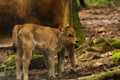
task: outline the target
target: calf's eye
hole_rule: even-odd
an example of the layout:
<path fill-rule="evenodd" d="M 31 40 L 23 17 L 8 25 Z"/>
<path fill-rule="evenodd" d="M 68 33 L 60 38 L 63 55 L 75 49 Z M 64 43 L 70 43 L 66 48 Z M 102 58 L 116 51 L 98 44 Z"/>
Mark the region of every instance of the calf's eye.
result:
<path fill-rule="evenodd" d="M 68 37 L 73 37 L 73 35 L 71 34 L 69 34 Z"/>

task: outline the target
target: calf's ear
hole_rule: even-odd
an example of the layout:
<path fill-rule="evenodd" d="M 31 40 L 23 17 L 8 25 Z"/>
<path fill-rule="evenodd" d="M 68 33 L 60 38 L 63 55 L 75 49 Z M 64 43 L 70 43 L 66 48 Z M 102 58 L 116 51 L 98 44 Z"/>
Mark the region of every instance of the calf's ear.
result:
<path fill-rule="evenodd" d="M 64 31 L 64 29 L 61 25 L 60 27 L 57 28 L 62 32 Z"/>
<path fill-rule="evenodd" d="M 61 26 L 57 28 L 62 32 L 65 31 L 69 28 L 72 27 L 68 25 L 65 27 Z"/>
<path fill-rule="evenodd" d="M 64 31 L 68 30 L 68 29 L 72 27 L 68 25 L 69 26 L 64 27 Z"/>
<path fill-rule="evenodd" d="M 70 25 L 68 25 L 64 28 L 70 28 Z"/>

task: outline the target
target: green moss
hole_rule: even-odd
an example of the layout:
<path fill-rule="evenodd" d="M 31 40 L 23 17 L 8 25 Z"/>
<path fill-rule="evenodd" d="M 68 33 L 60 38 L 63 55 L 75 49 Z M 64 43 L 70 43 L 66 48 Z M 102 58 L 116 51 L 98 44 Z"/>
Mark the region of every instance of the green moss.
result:
<path fill-rule="evenodd" d="M 102 73 L 98 74 L 87 76 L 78 78 L 78 80 L 100 80 L 101 76 L 105 76 L 105 73 L 104 72 L 100 72 Z"/>
<path fill-rule="evenodd" d="M 39 50 L 33 50 L 32 53 L 32 59 L 37 58 L 39 58 L 43 56 L 40 52 Z"/>
<path fill-rule="evenodd" d="M 32 56 L 32 58 L 38 58 L 44 56 L 42 55 L 41 55 L 33 53 Z"/>
<path fill-rule="evenodd" d="M 115 49 L 111 52 L 115 53 L 120 52 L 120 50 L 119 49 Z"/>
<path fill-rule="evenodd" d="M 98 38 L 94 45 L 94 46 L 99 47 L 105 46 L 104 45 L 107 41 L 111 46 L 115 48 L 120 49 L 120 40 L 111 39 L 105 40 L 106 39 L 99 37 L 101 38 Z"/>
<path fill-rule="evenodd" d="M 120 40 L 111 39 L 110 38 L 107 42 L 111 44 L 114 48 L 116 48 L 120 49 Z"/>
<path fill-rule="evenodd" d="M 78 78 L 77 80 L 114 80 L 116 78 L 112 78 L 116 76 L 116 75 L 119 76 L 120 74 L 120 69 L 118 68 L 116 68 L 112 71 L 108 71 L 110 70 L 103 72 L 98 73 L 100 74 L 95 74 L 91 75 Z"/>
<path fill-rule="evenodd" d="M 4 73 L 9 74 L 13 73 L 14 71 L 15 73 L 15 55 L 10 55 L 4 62 L 3 60 L 3 65 L 6 65 L 6 67 L 4 67 Z"/>
<path fill-rule="evenodd" d="M 120 6 L 119 2 L 120 2 L 119 0 L 85 0 L 85 3 L 88 5 L 92 6 L 96 6 L 107 7 L 111 7 Z"/>
<path fill-rule="evenodd" d="M 82 26 L 79 19 L 77 7 L 79 7 L 77 5 L 77 1 L 76 0 L 72 0 L 72 16 L 71 14 L 72 19 L 72 23 L 71 23 L 76 32 L 76 35 L 78 39 L 79 43 L 84 43 L 85 41 L 85 36 L 83 31 Z"/>
<path fill-rule="evenodd" d="M 3 65 L 6 65 L 6 67 L 4 67 L 4 73 L 9 74 L 13 73 L 15 70 L 15 55 L 10 55 L 4 62 L 3 60 Z M 38 58 L 40 58 L 44 55 L 37 54 L 40 52 L 36 51 L 33 51 L 32 58 L 33 59 Z"/>
<path fill-rule="evenodd" d="M 15 71 L 15 66 L 11 66 L 9 67 L 5 67 L 4 69 L 4 73 L 9 74 L 16 72 Z"/>
<path fill-rule="evenodd" d="M 10 66 L 15 64 L 15 55 L 12 55 L 8 57 L 3 63 L 5 65 Z"/>
<path fill-rule="evenodd" d="M 119 62 L 120 60 L 120 50 L 115 50 L 113 51 L 114 53 L 113 57 L 112 55 L 112 60 L 116 62 Z"/>
<path fill-rule="evenodd" d="M 95 43 L 96 44 L 98 44 L 105 43 L 105 39 L 101 37 L 100 38 L 99 37 Z"/>
<path fill-rule="evenodd" d="M 96 47 L 100 47 L 104 46 L 105 42 L 106 42 L 104 38 L 101 37 L 97 39 L 94 45 Z"/>
<path fill-rule="evenodd" d="M 101 43 L 100 44 L 96 44 L 93 46 L 97 47 L 101 47 L 104 46 L 105 43 Z"/>

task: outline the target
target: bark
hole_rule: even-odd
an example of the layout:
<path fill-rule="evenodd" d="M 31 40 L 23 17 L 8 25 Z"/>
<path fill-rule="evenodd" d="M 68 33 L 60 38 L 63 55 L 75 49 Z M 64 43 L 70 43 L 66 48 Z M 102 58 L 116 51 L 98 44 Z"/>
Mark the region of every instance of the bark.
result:
<path fill-rule="evenodd" d="M 83 43 L 85 40 L 84 32 L 83 31 L 82 26 L 80 22 L 79 15 L 78 17 L 77 5 L 77 1 L 76 0 L 72 0 L 71 5 L 72 3 L 72 15 L 71 13 L 72 20 L 71 21 L 72 25 L 74 28 L 76 32 L 77 37 L 79 41 L 79 43 Z"/>
<path fill-rule="evenodd" d="M 84 0 L 79 0 L 81 6 L 83 7 L 87 7 Z"/>

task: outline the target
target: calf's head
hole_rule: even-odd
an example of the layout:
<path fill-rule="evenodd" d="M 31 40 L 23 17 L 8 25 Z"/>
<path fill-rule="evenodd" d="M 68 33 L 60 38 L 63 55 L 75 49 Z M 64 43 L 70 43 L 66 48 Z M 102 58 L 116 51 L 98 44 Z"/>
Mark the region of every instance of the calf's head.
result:
<path fill-rule="evenodd" d="M 72 45 L 70 44 L 74 45 L 78 43 L 78 39 L 76 37 L 76 33 L 74 29 L 72 27 L 68 26 L 64 28 L 60 28 L 61 31 L 64 39 L 65 44 L 68 45 Z"/>

